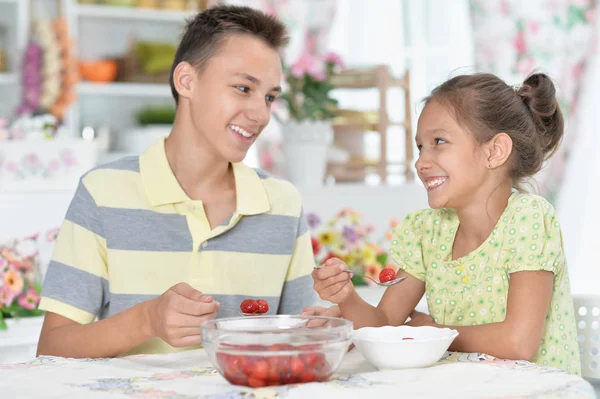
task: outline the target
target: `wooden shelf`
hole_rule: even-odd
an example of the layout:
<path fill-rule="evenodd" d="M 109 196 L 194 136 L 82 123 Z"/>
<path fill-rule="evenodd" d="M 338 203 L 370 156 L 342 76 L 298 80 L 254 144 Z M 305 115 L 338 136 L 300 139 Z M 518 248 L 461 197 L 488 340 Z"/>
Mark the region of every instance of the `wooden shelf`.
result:
<path fill-rule="evenodd" d="M 92 96 L 108 96 L 131 97 L 163 97 L 167 98 L 171 96 L 170 86 L 167 84 L 141 83 L 118 82 L 106 83 L 80 82 L 77 87 L 79 95 Z"/>
<path fill-rule="evenodd" d="M 378 67 L 374 68 L 355 68 L 346 70 L 332 77 L 331 82 L 336 89 L 359 89 L 378 88 L 380 85 Z M 408 88 L 409 83 L 406 78 L 397 79 L 397 78 L 390 77 L 387 82 L 388 87 L 395 87 Z"/>
<path fill-rule="evenodd" d="M 396 78 L 391 73 L 388 65 L 378 65 L 373 67 L 348 69 L 334 76 L 331 82 L 335 89 L 376 89 L 378 93 L 378 109 L 374 111 L 347 110 L 343 109 L 338 110 L 338 116 L 331 121 L 334 133 L 334 146 L 340 149 L 345 150 L 350 154 L 350 161 L 346 162 L 328 164 L 328 175 L 336 177 L 341 176 L 346 182 L 354 176 L 363 181 L 367 170 L 376 170 L 380 177 L 381 182 L 386 183 L 389 172 L 388 167 L 393 164 L 387 159 L 388 149 L 388 135 L 392 133 L 397 136 L 398 131 L 390 132 L 389 127 L 396 126 L 403 128 L 406 161 L 402 163 L 407 182 L 413 180 L 413 173 L 410 167 L 413 160 L 412 129 L 411 117 L 410 76 L 408 71 L 400 78 Z M 387 109 L 387 94 L 391 88 L 400 88 L 404 91 L 405 113 L 405 120 L 398 122 L 390 121 Z M 373 131 L 380 136 L 379 159 L 375 161 L 353 161 L 353 159 L 364 157 L 358 135 Z"/>
<path fill-rule="evenodd" d="M 198 11 L 180 11 L 161 9 L 156 9 L 136 7 L 113 6 L 103 5 L 89 5 L 79 4 L 76 8 L 76 13 L 79 17 L 94 18 L 102 18 L 119 19 L 134 20 L 152 22 L 162 22 L 185 23 L 186 19 L 192 17 L 198 13 Z"/>

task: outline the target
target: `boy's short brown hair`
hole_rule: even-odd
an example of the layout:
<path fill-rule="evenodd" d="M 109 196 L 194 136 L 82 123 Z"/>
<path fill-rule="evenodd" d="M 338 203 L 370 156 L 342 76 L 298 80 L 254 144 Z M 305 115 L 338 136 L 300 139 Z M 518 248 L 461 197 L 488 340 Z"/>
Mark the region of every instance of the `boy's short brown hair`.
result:
<path fill-rule="evenodd" d="M 190 63 L 200 72 L 210 58 L 216 54 L 225 39 L 233 35 L 248 35 L 262 40 L 271 47 L 278 51 L 288 43 L 289 39 L 285 25 L 273 17 L 263 12 L 249 7 L 228 5 L 220 5 L 208 9 L 200 13 L 187 23 L 173 62 L 169 81 L 174 99 L 178 103 L 179 96 L 174 84 L 173 77 L 174 70 L 179 63 L 185 61 Z"/>

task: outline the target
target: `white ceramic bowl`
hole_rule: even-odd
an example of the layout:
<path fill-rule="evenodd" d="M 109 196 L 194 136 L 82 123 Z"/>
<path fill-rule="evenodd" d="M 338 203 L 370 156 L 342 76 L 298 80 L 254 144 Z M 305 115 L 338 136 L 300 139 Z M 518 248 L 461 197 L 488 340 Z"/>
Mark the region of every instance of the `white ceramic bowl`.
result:
<path fill-rule="evenodd" d="M 352 340 L 356 347 L 371 364 L 381 370 L 413 368 L 425 367 L 436 363 L 444 354 L 452 342 L 458 335 L 457 331 L 449 328 L 398 326 L 386 326 L 382 327 L 366 327 L 353 331 Z"/>

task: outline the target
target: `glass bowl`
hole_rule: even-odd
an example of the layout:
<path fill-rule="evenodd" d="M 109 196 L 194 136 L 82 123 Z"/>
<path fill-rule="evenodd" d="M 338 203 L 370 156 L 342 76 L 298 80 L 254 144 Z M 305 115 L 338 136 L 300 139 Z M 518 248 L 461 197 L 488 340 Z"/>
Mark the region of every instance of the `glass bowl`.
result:
<path fill-rule="evenodd" d="M 224 378 L 232 384 L 256 388 L 266 386 L 325 381 L 329 379 L 338 367 L 351 342 L 352 323 L 346 319 L 317 316 L 265 315 L 217 319 L 204 322 L 201 326 L 202 342 L 211 362 Z"/>

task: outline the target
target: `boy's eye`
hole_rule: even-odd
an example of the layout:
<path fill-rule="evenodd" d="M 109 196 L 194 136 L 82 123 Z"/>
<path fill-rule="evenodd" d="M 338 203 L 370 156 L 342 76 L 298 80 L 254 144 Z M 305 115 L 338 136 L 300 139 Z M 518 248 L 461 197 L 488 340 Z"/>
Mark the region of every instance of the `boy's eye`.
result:
<path fill-rule="evenodd" d="M 276 100 L 276 97 L 272 95 L 267 95 L 266 98 L 267 102 L 272 103 Z"/>
<path fill-rule="evenodd" d="M 420 153 L 422 149 L 422 145 L 417 145 L 417 148 L 419 152 Z"/>
<path fill-rule="evenodd" d="M 248 93 L 250 91 L 249 87 L 245 86 L 235 86 L 237 89 L 245 93 Z"/>
<path fill-rule="evenodd" d="M 435 138 L 435 143 L 437 144 L 441 144 L 445 143 L 445 140 L 441 138 Z"/>

